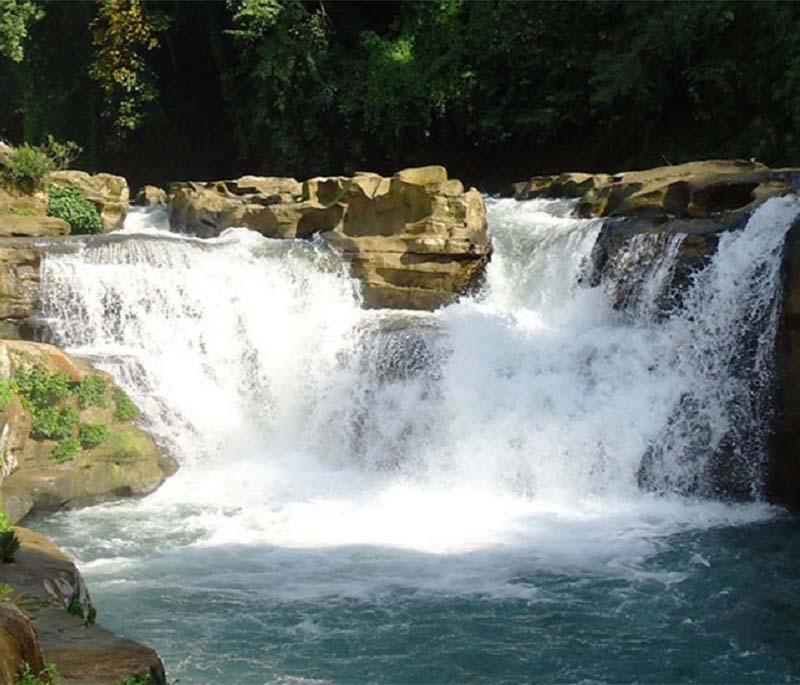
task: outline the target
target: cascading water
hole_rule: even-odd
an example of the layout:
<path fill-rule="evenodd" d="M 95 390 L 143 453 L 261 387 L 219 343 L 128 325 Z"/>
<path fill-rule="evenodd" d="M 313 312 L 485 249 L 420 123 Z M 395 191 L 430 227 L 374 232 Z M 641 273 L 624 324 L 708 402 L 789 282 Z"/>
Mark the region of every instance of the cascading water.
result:
<path fill-rule="evenodd" d="M 432 314 L 361 311 L 357 286 L 323 244 L 269 240 L 239 228 L 207 241 L 167 234 L 157 214 L 134 211 L 121 235 L 87 243 L 79 253 L 48 255 L 42 268 L 43 316 L 55 341 L 112 372 L 144 409 L 148 427 L 175 453 L 183 468 L 148 499 L 51 516 L 44 524 L 81 561 L 106 623 L 154 645 L 181 682 L 246 684 L 307 679 L 346 681 L 579 680 L 728 680 L 786 672 L 789 647 L 779 640 L 764 644 L 747 633 L 753 612 L 730 619 L 730 599 L 706 600 L 711 566 L 733 566 L 743 543 L 736 532 L 776 528 L 776 512 L 761 504 L 725 504 L 714 499 L 722 476 L 735 470 L 736 492 L 758 500 L 768 407 L 770 356 L 776 333 L 779 259 L 784 234 L 800 209 L 797 199 L 774 199 L 759 207 L 744 230 L 723 235 L 714 258 L 690 283 L 678 306 L 663 312 L 681 239 L 674 239 L 652 259 L 655 237 L 635 238 L 615 268 L 637 281 L 636 296 L 615 308 L 611 287 L 585 285 L 600 222 L 570 217 L 568 202 L 488 200 L 495 252 L 484 293 Z M 660 640 L 672 656 L 655 670 L 644 642 Z M 723 573 L 713 592 L 727 592 Z M 756 593 L 740 568 L 741 585 Z"/>

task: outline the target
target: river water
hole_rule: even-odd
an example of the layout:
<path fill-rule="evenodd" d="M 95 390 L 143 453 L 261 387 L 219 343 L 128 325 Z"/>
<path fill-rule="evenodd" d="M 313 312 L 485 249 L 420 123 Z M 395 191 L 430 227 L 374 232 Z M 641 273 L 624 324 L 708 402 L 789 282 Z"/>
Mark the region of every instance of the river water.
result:
<path fill-rule="evenodd" d="M 89 241 L 79 253 L 49 255 L 43 264 L 43 316 L 55 341 L 114 374 L 144 411 L 146 425 L 182 464 L 178 473 L 149 498 L 42 517 L 35 523 L 75 556 L 87 580 L 104 625 L 156 648 L 172 677 L 187 685 L 329 682 L 792 682 L 800 680 L 800 536 L 792 518 L 761 501 L 781 248 L 786 230 L 800 210 L 797 199 L 772 199 L 760 207 L 743 230 L 723 235 L 715 256 L 671 309 L 666 309 L 679 238 L 653 256 L 650 238 L 634 239 L 601 285 L 588 287 L 599 222 L 572 218 L 568 202 L 489 200 L 489 221 L 495 249 L 483 292 L 432 314 L 361 310 L 357 285 L 323 243 L 268 240 L 246 229 L 231 229 L 212 241 L 170 234 L 161 213 L 135 210 L 114 240 Z M 720 479 L 733 480 L 749 501 L 726 504 L 720 496 Z M 612 305 L 633 278 L 635 295 L 622 307 Z"/>

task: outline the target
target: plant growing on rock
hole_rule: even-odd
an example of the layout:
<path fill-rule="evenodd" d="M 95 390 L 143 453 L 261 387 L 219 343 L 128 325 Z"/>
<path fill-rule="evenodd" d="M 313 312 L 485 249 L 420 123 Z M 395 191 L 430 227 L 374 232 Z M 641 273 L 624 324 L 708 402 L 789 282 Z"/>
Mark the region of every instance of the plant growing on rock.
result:
<path fill-rule="evenodd" d="M 50 459 L 56 462 L 61 463 L 72 460 L 74 457 L 81 449 L 81 444 L 77 438 L 72 437 L 68 437 L 58 442 L 58 443 L 53 449 L 50 454 Z"/>
<path fill-rule="evenodd" d="M 0 555 L 3 563 L 9 563 L 14 561 L 15 554 L 19 551 L 20 546 L 20 542 L 13 530 L 10 530 L 0 533 Z"/>
<path fill-rule="evenodd" d="M 78 402 L 79 408 L 83 409 L 89 406 L 104 407 L 106 404 L 105 393 L 107 384 L 105 379 L 100 376 L 87 376 L 84 380 L 79 383 L 77 387 Z"/>
<path fill-rule="evenodd" d="M 114 388 L 113 397 L 115 404 L 115 418 L 120 421 L 130 421 L 138 418 L 140 412 L 138 408 L 128 396 L 121 388 Z"/>
<path fill-rule="evenodd" d="M 78 439 L 82 448 L 86 449 L 90 449 L 99 445 L 107 440 L 109 433 L 109 427 L 101 424 L 80 424 L 79 428 Z"/>
<path fill-rule="evenodd" d="M 49 663 L 37 674 L 32 671 L 29 663 L 25 662 L 19 676 L 18 685 L 57 685 L 61 682 L 60 675 L 56 667 L 53 663 Z"/>
<path fill-rule="evenodd" d="M 100 214 L 95 206 L 85 198 L 83 191 L 76 186 L 70 186 L 60 187 L 51 183 L 47 188 L 48 200 L 48 215 L 63 219 L 69 223 L 74 234 L 96 234 L 102 232 L 102 222 Z"/>
<path fill-rule="evenodd" d="M 0 378 L 0 411 L 3 411 L 11 399 L 13 394 L 11 380 L 7 378 Z"/>
<path fill-rule="evenodd" d="M 121 685 L 152 685 L 152 680 L 150 674 L 139 674 L 137 675 L 129 676 L 125 678 L 121 681 Z"/>

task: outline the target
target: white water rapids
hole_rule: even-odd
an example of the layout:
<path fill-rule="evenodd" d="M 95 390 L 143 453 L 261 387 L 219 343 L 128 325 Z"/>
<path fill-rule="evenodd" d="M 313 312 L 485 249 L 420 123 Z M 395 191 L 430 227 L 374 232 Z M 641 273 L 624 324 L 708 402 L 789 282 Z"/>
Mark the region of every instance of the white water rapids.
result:
<path fill-rule="evenodd" d="M 726 468 L 726 454 L 757 500 L 761 486 L 763 405 L 749 380 L 757 372 L 767 377 L 776 324 L 779 257 L 785 232 L 800 209 L 797 199 L 781 198 L 762 204 L 744 230 L 724 234 L 710 266 L 696 276 L 678 311 L 656 317 L 654 303 L 668 285 L 678 243 L 642 271 L 642 289 L 635 306 L 615 311 L 607 287 L 583 286 L 600 222 L 569 217 L 569 204 L 553 201 L 488 200 L 495 251 L 483 294 L 430 314 L 361 310 L 357 288 L 336 256 L 317 243 L 268 240 L 246 229 L 229 229 L 219 239 L 201 240 L 166 233 L 162 215 L 133 210 L 121 235 L 89 243 L 78 253 L 48 255 L 42 268 L 43 313 L 55 342 L 111 371 L 144 410 L 147 426 L 176 456 L 182 467 L 159 491 L 143 500 L 70 513 L 76 528 L 114 524 L 117 535 L 92 537 L 93 565 L 134 563 L 145 540 L 174 549 L 237 544 L 298 549 L 372 545 L 437 553 L 525 547 L 561 564 L 623 559 L 644 554 L 654 534 L 769 516 L 769 507 L 716 502 L 712 477 Z M 647 238 L 631 242 L 629 258 L 648 246 Z M 339 579 L 350 588 L 359 578 Z M 484 585 L 478 572 L 469 582 Z"/>

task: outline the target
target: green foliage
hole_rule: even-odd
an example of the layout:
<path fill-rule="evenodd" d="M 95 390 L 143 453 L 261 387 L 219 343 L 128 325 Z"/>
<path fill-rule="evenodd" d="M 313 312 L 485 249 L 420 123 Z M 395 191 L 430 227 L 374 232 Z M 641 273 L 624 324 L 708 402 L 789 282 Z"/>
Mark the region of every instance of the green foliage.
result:
<path fill-rule="evenodd" d="M 64 440 L 73 434 L 78 422 L 77 412 L 70 406 L 62 407 L 42 407 L 31 411 L 31 436 L 36 439 Z"/>
<path fill-rule="evenodd" d="M 76 616 L 82 619 L 85 619 L 85 612 L 83 604 L 79 601 L 75 600 L 72 600 L 69 605 L 67 609 L 67 613 L 71 615 Z"/>
<path fill-rule="evenodd" d="M 49 663 L 37 674 L 33 673 L 29 664 L 25 661 L 17 685 L 58 685 L 61 681 L 60 675 L 56 667 L 53 663 Z"/>
<path fill-rule="evenodd" d="M 92 23 L 94 55 L 89 74 L 102 88 L 105 104 L 104 114 L 112 123 L 115 134 L 122 137 L 142 124 L 145 105 L 155 100 L 156 92 L 151 75 L 145 60 L 145 54 L 159 46 L 158 33 L 165 28 L 163 20 L 150 14 L 143 3 L 138 0 L 98 0 L 98 14 Z"/>
<path fill-rule="evenodd" d="M 13 597 L 14 591 L 14 587 L 7 583 L 0 583 L 0 602 L 4 601 L 8 601 Z"/>
<path fill-rule="evenodd" d="M 113 397 L 115 405 L 115 418 L 120 421 L 130 421 L 138 418 L 140 411 L 124 391 L 120 388 L 114 388 Z"/>
<path fill-rule="evenodd" d="M 78 439 L 73 437 L 67 437 L 58 442 L 49 455 L 51 460 L 57 463 L 61 463 L 73 460 L 75 456 L 80 452 L 81 445 Z"/>
<path fill-rule="evenodd" d="M 81 423 L 79 427 L 78 439 L 81 446 L 85 449 L 90 449 L 103 443 L 108 438 L 109 432 L 109 427 L 101 424 L 85 424 Z"/>
<path fill-rule="evenodd" d="M 20 367 L 15 373 L 12 383 L 13 390 L 23 398 L 23 404 L 27 403 L 35 409 L 48 407 L 66 398 L 70 390 L 69 379 L 64 373 L 49 374 L 43 367 L 37 365 L 28 367 Z"/>
<path fill-rule="evenodd" d="M 0 56 L 6 57 L 14 62 L 21 62 L 24 57 L 24 48 L 28 34 L 30 25 L 42 17 L 44 13 L 40 5 L 32 0 L 4 0 L 0 5 Z"/>
<path fill-rule="evenodd" d="M 10 518 L 7 513 L 4 507 L 0 504 L 0 533 L 9 531 L 13 530 L 13 525 Z"/>
<path fill-rule="evenodd" d="M 137 675 L 129 676 L 125 678 L 121 681 L 121 685 L 152 685 L 152 680 L 150 674 L 139 674 Z"/>
<path fill-rule="evenodd" d="M 51 183 L 47 188 L 48 200 L 48 215 L 66 220 L 70 225 L 74 234 L 95 234 L 102 232 L 102 219 L 96 207 L 84 197 L 83 191 L 78 186 L 68 186 L 60 187 Z"/>
<path fill-rule="evenodd" d="M 0 169 L 0 175 L 5 186 L 18 191 L 29 194 L 34 192 L 40 188 L 45 175 L 53 170 L 53 163 L 42 149 L 28 145 L 22 145 L 14 149 L 10 155 L 3 159 Z"/>
<path fill-rule="evenodd" d="M 14 561 L 14 557 L 20 548 L 20 542 L 13 530 L 0 532 L 0 555 L 3 563 L 10 563 Z"/>
<path fill-rule="evenodd" d="M 78 403 L 81 409 L 91 406 L 102 407 L 106 405 L 105 393 L 107 385 L 106 380 L 100 376 L 86 376 L 77 387 Z"/>
<path fill-rule="evenodd" d="M 12 381 L 7 378 L 0 378 L 0 411 L 5 409 L 12 397 L 13 392 L 12 389 Z"/>
<path fill-rule="evenodd" d="M 56 170 L 60 170 L 67 169 L 75 159 L 79 157 L 82 151 L 82 147 L 73 141 L 61 141 L 56 139 L 50 134 L 48 134 L 45 143 L 40 148 L 48 157 Z"/>

